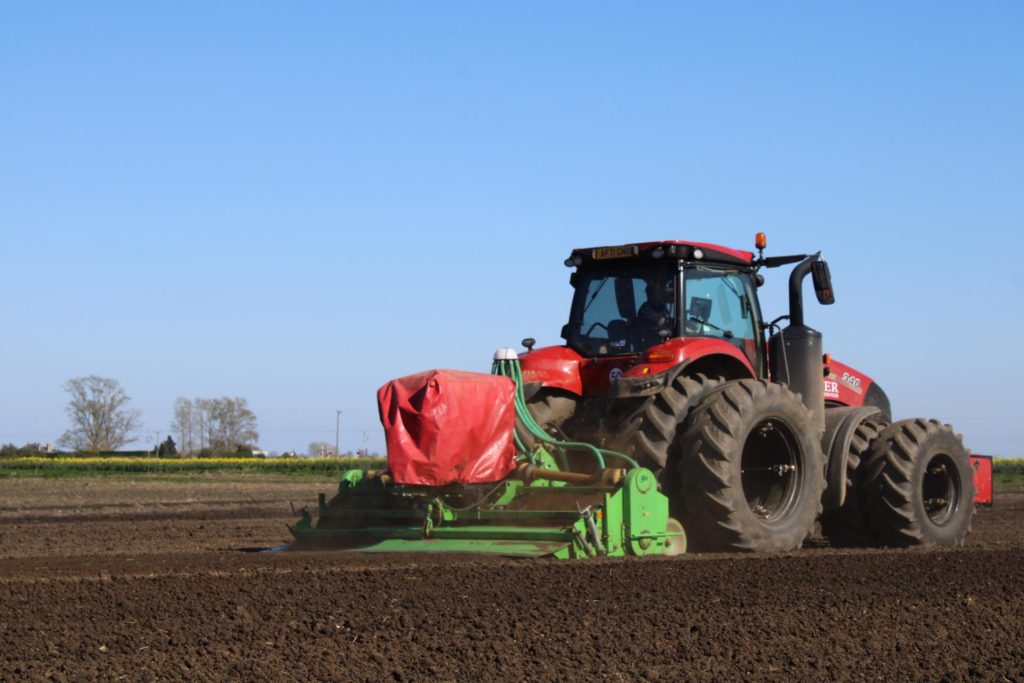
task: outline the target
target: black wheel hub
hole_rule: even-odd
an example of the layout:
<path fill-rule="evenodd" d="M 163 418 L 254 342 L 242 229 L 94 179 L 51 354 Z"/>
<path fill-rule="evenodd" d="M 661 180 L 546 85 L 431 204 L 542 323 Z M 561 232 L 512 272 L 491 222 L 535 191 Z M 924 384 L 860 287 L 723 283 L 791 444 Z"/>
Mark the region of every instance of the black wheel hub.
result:
<path fill-rule="evenodd" d="M 741 461 L 741 478 L 744 496 L 752 512 L 764 522 L 771 523 L 783 519 L 794 506 L 803 474 L 800 467 L 798 440 L 788 425 L 778 419 L 768 419 L 756 424 L 745 439 Z"/>
<path fill-rule="evenodd" d="M 931 458 L 926 467 L 922 482 L 922 501 L 927 515 L 931 522 L 939 526 L 944 525 L 954 518 L 958 510 L 961 491 L 961 483 L 958 470 L 952 458 L 945 454 L 938 454 Z"/>

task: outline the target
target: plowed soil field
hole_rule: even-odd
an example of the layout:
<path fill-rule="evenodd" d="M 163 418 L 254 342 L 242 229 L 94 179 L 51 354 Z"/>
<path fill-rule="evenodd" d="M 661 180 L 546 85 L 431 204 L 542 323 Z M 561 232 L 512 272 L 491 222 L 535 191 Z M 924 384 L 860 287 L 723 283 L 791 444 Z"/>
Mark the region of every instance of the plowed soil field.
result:
<path fill-rule="evenodd" d="M 967 547 L 948 550 L 837 550 L 820 541 L 797 553 L 754 556 L 698 555 L 670 558 L 568 562 L 471 557 L 375 556 L 340 553 L 254 553 L 247 550 L 278 545 L 289 538 L 285 525 L 293 521 L 290 504 L 313 504 L 317 492 L 335 488 L 331 481 L 234 475 L 187 478 L 0 479 L 0 680 L 351 680 L 355 681 L 684 680 L 1024 680 L 1024 490 L 997 488 L 995 508 L 979 511 Z"/>

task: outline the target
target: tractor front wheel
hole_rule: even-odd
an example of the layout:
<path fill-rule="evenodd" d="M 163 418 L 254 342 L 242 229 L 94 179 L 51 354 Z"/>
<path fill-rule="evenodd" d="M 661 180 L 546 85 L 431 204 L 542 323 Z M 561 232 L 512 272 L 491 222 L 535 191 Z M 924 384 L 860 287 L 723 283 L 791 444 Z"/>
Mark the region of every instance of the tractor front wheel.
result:
<path fill-rule="evenodd" d="M 862 493 L 870 527 L 881 545 L 902 547 L 917 545 L 961 546 L 971 528 L 974 492 L 973 475 L 968 455 L 961 438 L 950 427 L 937 421 L 917 418 L 896 422 L 881 432 L 869 450 Z"/>
<path fill-rule="evenodd" d="M 756 380 L 739 380 L 726 383 L 705 398 L 694 411 L 679 444 L 682 451 L 679 469 L 681 487 L 676 502 L 677 516 L 685 527 L 690 548 L 697 551 L 785 551 L 799 548 L 810 533 L 821 508 L 820 503 L 825 484 L 823 455 L 820 444 L 821 435 L 814 425 L 813 416 L 797 396 L 782 385 Z"/>

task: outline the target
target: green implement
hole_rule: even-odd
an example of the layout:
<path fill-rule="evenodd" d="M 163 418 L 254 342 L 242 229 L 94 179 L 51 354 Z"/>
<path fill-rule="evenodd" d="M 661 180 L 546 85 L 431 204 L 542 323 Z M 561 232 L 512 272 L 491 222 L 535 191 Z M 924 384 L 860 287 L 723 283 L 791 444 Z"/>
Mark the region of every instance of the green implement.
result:
<path fill-rule="evenodd" d="M 339 549 L 369 552 L 454 552 L 530 556 L 549 556 L 566 559 L 611 556 L 677 555 L 686 551 L 686 539 L 681 525 L 669 516 L 669 500 L 660 491 L 654 472 L 638 466 L 631 457 L 586 443 L 559 441 L 544 431 L 534 420 L 524 400 L 519 362 L 512 358 L 497 358 L 491 372 L 511 378 L 515 383 L 516 424 L 535 438 L 535 445 L 528 450 L 516 434 L 518 467 L 505 479 L 496 483 L 451 485 L 440 487 L 396 484 L 387 471 L 350 470 L 342 476 L 337 494 L 328 502 L 324 493 L 319 496 L 317 521 L 304 509 L 301 520 L 291 529 L 296 539 L 288 549 Z M 569 470 L 568 452 L 586 452 L 595 469 L 587 472 Z M 625 464 L 626 468 L 606 467 L 609 458 Z"/>
<path fill-rule="evenodd" d="M 571 484 L 551 478 L 569 474 L 527 465 L 519 467 L 513 477 L 496 484 L 452 487 L 443 489 L 394 485 L 386 473 L 352 470 L 343 474 L 337 495 L 328 503 L 321 493 L 316 525 L 307 511 L 292 530 L 296 538 L 290 549 L 330 548 L 374 552 L 455 552 L 554 557 L 566 559 L 605 556 L 675 555 L 686 551 L 682 527 L 668 516 L 668 499 L 658 491 L 656 478 L 648 469 L 604 470 L 597 476 L 587 476 L 590 485 Z"/>

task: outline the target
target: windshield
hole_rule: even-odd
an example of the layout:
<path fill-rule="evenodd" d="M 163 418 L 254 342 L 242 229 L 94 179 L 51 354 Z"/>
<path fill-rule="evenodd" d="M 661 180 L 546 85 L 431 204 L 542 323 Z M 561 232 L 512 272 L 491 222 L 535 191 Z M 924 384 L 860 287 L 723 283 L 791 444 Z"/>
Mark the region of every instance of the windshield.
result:
<path fill-rule="evenodd" d="M 598 271 L 580 271 L 575 285 L 576 289 L 567 339 L 569 344 L 586 356 L 618 355 L 641 352 L 675 333 L 676 325 L 676 282 L 679 274 L 672 264 L 661 264 L 627 267 Z"/>

